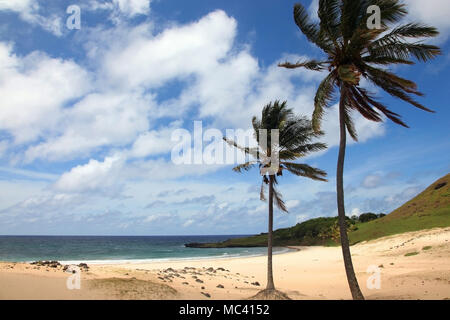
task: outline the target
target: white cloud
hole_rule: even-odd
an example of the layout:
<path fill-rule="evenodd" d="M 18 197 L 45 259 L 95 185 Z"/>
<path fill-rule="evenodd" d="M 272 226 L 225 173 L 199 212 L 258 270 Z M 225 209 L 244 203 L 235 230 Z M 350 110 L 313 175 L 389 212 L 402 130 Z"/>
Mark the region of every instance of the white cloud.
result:
<path fill-rule="evenodd" d="M 148 14 L 150 9 L 150 0 L 113 0 L 113 3 L 117 6 L 118 6 L 121 11 L 127 15 L 132 17 L 133 16 L 143 14 Z"/>
<path fill-rule="evenodd" d="M 29 23 L 34 25 L 38 25 L 49 32 L 50 32 L 56 36 L 61 36 L 64 35 L 62 31 L 63 25 L 61 17 L 55 14 L 48 14 L 48 13 L 44 16 L 39 13 L 40 6 L 37 0 L 0 0 L 0 11 L 12 11 L 18 13 L 21 19 Z"/>
<path fill-rule="evenodd" d="M 150 6 L 151 0 L 114 0 L 106 2 L 102 1 L 102 2 L 95 0 L 91 0 L 87 6 L 86 4 L 86 10 L 109 10 L 113 11 L 112 19 L 119 19 L 118 15 L 122 14 L 128 17 L 133 17 L 139 15 L 148 15 L 150 11 Z"/>
<path fill-rule="evenodd" d="M 289 210 L 299 205 L 301 201 L 293 199 L 295 200 L 290 200 L 286 201 L 286 205 L 288 209 Z"/>
<path fill-rule="evenodd" d="M 359 208 L 353 208 L 351 211 L 350 217 L 351 216 L 358 216 L 362 213 L 361 212 Z"/>
<path fill-rule="evenodd" d="M 9 10 L 17 12 L 21 12 L 26 11 L 33 8 L 35 9 L 39 6 L 36 0 L 0 0 L 0 10 Z"/>
<path fill-rule="evenodd" d="M 89 89 L 89 76 L 87 72 L 75 63 L 69 60 L 56 59 L 39 52 L 34 52 L 24 57 L 19 57 L 12 53 L 12 46 L 0 42 L 0 96 L 2 96 L 2 108 L 0 108 L 0 128 L 11 133 L 16 143 L 23 143 L 33 141 L 48 134 L 58 123 L 64 104 L 85 94 Z"/>
<path fill-rule="evenodd" d="M 190 219 L 186 221 L 183 225 L 183 227 L 188 227 L 194 223 L 196 221 L 192 219 Z"/>
<path fill-rule="evenodd" d="M 119 156 L 106 157 L 103 162 L 91 159 L 87 164 L 74 167 L 70 171 L 63 174 L 53 186 L 53 188 L 59 192 L 68 193 L 102 193 L 106 196 L 118 196 L 122 190 L 122 183 L 117 180 L 117 176 L 122 167 L 123 161 Z"/>
<path fill-rule="evenodd" d="M 175 121 L 168 126 L 157 130 L 148 131 L 138 136 L 133 145 L 130 151 L 130 157 L 142 158 L 146 157 L 150 155 L 156 155 L 164 153 L 168 153 L 172 148 L 174 144 L 171 140 L 171 135 L 173 131 L 181 126 L 182 121 Z"/>
<path fill-rule="evenodd" d="M 236 21 L 228 16 L 222 11 L 216 11 L 209 14 L 198 21 L 184 26 L 175 26 L 164 31 L 155 37 L 138 26 L 139 33 L 132 32 L 125 35 L 125 39 L 115 39 L 117 44 L 106 53 L 103 66 L 105 74 L 105 78 L 122 87 L 134 87 L 138 86 L 157 87 L 169 80 L 186 77 L 193 73 L 210 72 L 210 67 L 226 56 L 231 47 L 236 31 Z"/>
<path fill-rule="evenodd" d="M 309 219 L 310 217 L 306 214 L 299 214 L 301 215 L 297 215 L 296 218 L 296 223 L 300 223 L 305 221 Z"/>
<path fill-rule="evenodd" d="M 383 181 L 383 179 L 380 175 L 374 174 L 370 174 L 365 177 L 362 183 L 362 186 L 366 188 L 375 188 L 379 186 Z"/>
<path fill-rule="evenodd" d="M 164 213 L 166 214 L 155 214 L 148 216 L 144 219 L 144 222 L 148 223 L 152 223 L 163 220 L 167 220 L 173 218 L 174 215 L 169 213 Z"/>
<path fill-rule="evenodd" d="M 151 95 L 131 91 L 126 93 L 116 93 L 110 92 L 89 94 L 71 108 L 64 111 L 59 122 L 58 135 L 50 138 L 46 141 L 31 147 L 24 154 L 27 163 L 39 158 L 52 161 L 72 159 L 74 157 L 88 155 L 91 151 L 103 146 L 120 146 L 133 142 L 137 135 L 149 129 L 148 116 L 153 104 Z"/>

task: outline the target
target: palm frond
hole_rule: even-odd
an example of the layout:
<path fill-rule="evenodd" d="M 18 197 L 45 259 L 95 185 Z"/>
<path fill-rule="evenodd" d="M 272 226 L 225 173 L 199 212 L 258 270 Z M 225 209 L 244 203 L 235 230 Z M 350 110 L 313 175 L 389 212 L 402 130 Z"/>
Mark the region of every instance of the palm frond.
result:
<path fill-rule="evenodd" d="M 280 151 L 279 156 L 280 160 L 294 160 L 307 155 L 313 152 L 324 150 L 328 147 L 325 143 L 317 142 L 318 143 L 305 144 L 293 149 Z"/>
<path fill-rule="evenodd" d="M 334 73 L 329 73 L 327 77 L 321 82 L 316 93 L 314 100 L 314 111 L 312 117 L 312 126 L 315 131 L 320 131 L 321 123 L 322 118 L 324 113 L 324 108 L 329 107 L 329 105 L 333 99 L 333 94 L 335 87 L 334 83 L 335 79 Z"/>
<path fill-rule="evenodd" d="M 260 200 L 262 201 L 266 201 L 265 194 L 265 185 L 266 183 L 264 179 L 263 179 L 261 184 L 260 191 Z"/>
<path fill-rule="evenodd" d="M 409 23 L 395 28 L 390 32 L 379 39 L 375 41 L 371 44 L 371 47 L 377 47 L 386 45 L 394 43 L 401 41 L 406 38 L 413 38 L 434 37 L 440 34 L 437 29 L 433 27 L 417 23 Z"/>
<path fill-rule="evenodd" d="M 327 181 L 325 177 L 328 176 L 326 172 L 320 169 L 312 167 L 306 164 L 301 164 L 293 162 L 282 162 L 282 165 L 290 172 L 295 175 L 300 176 L 306 177 L 314 180 L 325 181 Z"/>
<path fill-rule="evenodd" d="M 378 76 L 382 73 L 372 72 L 368 72 L 368 79 L 375 84 L 391 95 L 411 104 L 416 107 L 425 111 L 434 112 L 433 110 L 427 108 L 418 102 L 413 99 L 413 98 L 407 93 L 411 91 L 407 91 L 402 87 L 388 79 Z M 420 95 L 420 92 L 411 92 Z"/>
<path fill-rule="evenodd" d="M 294 4 L 294 20 L 296 24 L 309 41 L 317 45 L 318 47 L 327 52 L 331 50 L 330 45 L 323 39 L 319 38 L 319 24 L 312 22 L 310 18 L 306 9 L 300 4 Z"/>
<path fill-rule="evenodd" d="M 375 57 L 380 56 L 396 59 L 408 60 L 411 56 L 415 58 L 420 61 L 425 62 L 433 59 L 442 54 L 441 49 L 437 46 L 425 44 L 421 42 L 417 42 L 411 43 L 405 42 L 393 41 L 383 45 L 369 46 L 368 50 L 371 56 Z"/>
<path fill-rule="evenodd" d="M 404 4 L 397 0 L 372 0 L 370 4 L 376 5 L 380 8 L 381 18 L 381 22 L 383 26 L 390 24 L 397 23 L 406 16 L 408 12 Z"/>
<path fill-rule="evenodd" d="M 276 206 L 281 210 L 285 212 L 288 212 L 288 210 L 282 197 L 281 193 L 278 192 L 274 186 L 273 188 L 273 197 L 275 201 Z"/>
<path fill-rule="evenodd" d="M 341 0 L 319 0 L 318 14 L 320 21 L 319 38 L 324 39 L 329 39 L 334 44 L 335 48 L 339 47 L 338 41 L 341 38 L 340 27 Z"/>
<path fill-rule="evenodd" d="M 241 170 L 248 171 L 256 165 L 256 161 L 250 161 L 245 163 L 244 163 L 237 166 L 232 169 L 233 171 L 241 173 L 243 171 Z"/>
<path fill-rule="evenodd" d="M 389 57 L 383 56 L 375 56 L 367 55 L 369 56 L 365 56 L 361 59 L 366 63 L 371 63 L 381 65 L 399 64 L 403 64 L 412 65 L 416 63 L 412 62 L 414 61 L 402 59 Z"/>
<path fill-rule="evenodd" d="M 316 71 L 320 71 L 324 70 L 327 63 L 326 61 L 308 60 L 304 61 L 297 61 L 297 62 L 293 64 L 289 62 L 282 63 L 278 64 L 279 67 L 283 67 L 289 69 L 294 69 L 302 67 L 306 69 Z"/>
<path fill-rule="evenodd" d="M 350 39 L 360 23 L 361 18 L 366 15 L 366 8 L 368 7 L 367 0 L 356 1 L 352 0 L 342 0 L 342 8 L 340 28 L 345 43 Z"/>
<path fill-rule="evenodd" d="M 353 120 L 351 114 L 351 103 L 350 101 L 346 101 L 345 104 L 344 117 L 344 121 L 346 129 L 350 136 L 354 141 L 358 141 L 358 137 Z"/>
<path fill-rule="evenodd" d="M 405 127 L 408 128 L 408 126 L 400 119 L 400 115 L 396 113 L 391 111 L 385 106 L 379 102 L 369 95 L 369 94 L 365 89 L 361 88 L 356 88 L 361 96 L 363 96 L 365 100 L 379 110 L 388 118 L 395 123 Z"/>

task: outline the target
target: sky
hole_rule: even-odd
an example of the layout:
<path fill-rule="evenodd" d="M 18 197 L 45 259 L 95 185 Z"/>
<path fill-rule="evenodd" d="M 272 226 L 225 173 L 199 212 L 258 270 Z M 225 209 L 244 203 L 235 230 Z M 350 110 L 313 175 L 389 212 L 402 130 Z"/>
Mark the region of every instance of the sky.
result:
<path fill-rule="evenodd" d="M 17 0 L 0 0 L 0 235 L 171 235 L 250 234 L 264 232 L 267 228 L 267 203 L 259 200 L 260 175 L 257 169 L 241 174 L 233 172 L 231 164 L 177 164 L 172 161 L 172 151 L 177 142 L 172 140 L 172 133 L 183 128 L 193 136 L 194 121 L 202 121 L 203 130 L 250 129 L 252 115 L 259 115 L 263 106 L 274 100 L 286 101 L 295 113 L 311 117 L 314 94 L 324 74 L 305 70 L 288 70 L 277 67 L 280 62 L 323 57 L 322 53 L 307 41 L 293 22 L 292 7 L 298 1 L 280 0 L 276 1 L 208 0 L 73 0 L 69 1 Z M 419 101 L 437 113 L 427 113 L 392 98 L 372 87 L 367 86 L 409 125 L 407 129 L 388 122 L 374 124 L 354 114 L 359 141 L 350 143 L 347 150 L 344 180 L 347 216 L 367 212 L 388 213 L 416 195 L 428 185 L 450 171 L 449 88 L 450 55 L 449 51 L 450 5 L 447 0 L 406 0 L 410 13 L 405 22 L 413 20 L 434 25 L 441 34 L 431 42 L 442 47 L 443 55 L 429 63 L 393 68 L 400 75 L 414 80 L 425 95 Z M 336 216 L 335 181 L 338 138 L 337 107 L 333 106 L 326 113 L 323 128 L 326 133 L 321 139 L 330 148 L 301 160 L 328 172 L 328 183 L 285 175 L 281 177 L 279 187 L 290 213 L 275 212 L 275 228 L 287 227 L 314 217 Z M 74 23 L 71 4 L 80 8 L 80 29 Z M 318 1 L 302 0 L 313 16 Z M 211 143 L 204 136 L 203 148 Z"/>

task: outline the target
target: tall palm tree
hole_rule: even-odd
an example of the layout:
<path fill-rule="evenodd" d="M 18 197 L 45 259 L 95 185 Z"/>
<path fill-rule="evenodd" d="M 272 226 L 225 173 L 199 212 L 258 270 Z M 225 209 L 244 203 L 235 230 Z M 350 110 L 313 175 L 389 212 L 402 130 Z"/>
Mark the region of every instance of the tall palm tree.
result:
<path fill-rule="evenodd" d="M 422 38 L 437 36 L 438 32 L 435 28 L 418 23 L 397 24 L 408 14 L 405 5 L 397 0 L 319 0 L 318 16 L 320 21 L 316 23 L 310 19 L 306 9 L 300 4 L 294 5 L 294 21 L 309 41 L 315 44 L 325 53 L 326 57 L 323 61 L 313 60 L 291 63 L 287 62 L 279 65 L 290 69 L 302 67 L 318 71 L 327 71 L 327 75 L 319 86 L 315 96 L 312 123 L 314 130 L 320 130 L 324 109 L 333 105 L 335 91 L 339 92 L 339 110 L 340 140 L 336 179 L 337 189 L 337 199 L 341 244 L 347 277 L 353 299 L 364 299 L 358 284 L 353 267 L 346 228 L 343 183 L 343 173 L 346 143 L 346 130 L 353 139 L 357 141 L 357 135 L 350 113 L 354 109 L 367 119 L 378 122 L 383 121 L 383 115 L 398 124 L 407 127 L 398 114 L 390 110 L 359 84 L 361 76 L 389 94 L 426 111 L 432 111 L 415 100 L 412 95 L 421 96 L 416 84 L 395 74 L 386 68 L 391 65 L 403 64 L 410 65 L 415 63 L 410 58 L 425 62 L 442 53 L 438 47 L 423 43 Z M 380 29 L 369 29 L 368 20 L 372 15 L 368 7 L 372 5 L 377 5 L 380 10 Z"/>
<path fill-rule="evenodd" d="M 325 181 L 326 172 L 308 165 L 294 162 L 297 159 L 305 156 L 309 153 L 325 149 L 327 145 L 314 141 L 324 133 L 313 130 L 311 122 L 304 117 L 294 116 L 292 109 L 287 108 L 286 102 L 276 101 L 265 106 L 262 111 L 261 119 L 253 117 L 252 122 L 254 133 L 258 146 L 253 148 L 240 146 L 235 142 L 224 138 L 227 143 L 246 153 L 252 159 L 232 169 L 237 172 L 247 171 L 255 166 L 259 166 L 262 179 L 260 194 L 260 199 L 265 201 L 265 186 L 268 185 L 268 207 L 269 211 L 268 226 L 268 254 L 267 291 L 275 291 L 272 267 L 273 221 L 273 201 L 281 211 L 289 212 L 280 193 L 275 187 L 278 183 L 278 176 L 282 176 L 284 169 L 297 176 L 301 176 L 316 180 Z M 274 132 L 278 132 L 278 139 L 273 136 Z M 278 160 L 273 160 L 276 156 Z"/>

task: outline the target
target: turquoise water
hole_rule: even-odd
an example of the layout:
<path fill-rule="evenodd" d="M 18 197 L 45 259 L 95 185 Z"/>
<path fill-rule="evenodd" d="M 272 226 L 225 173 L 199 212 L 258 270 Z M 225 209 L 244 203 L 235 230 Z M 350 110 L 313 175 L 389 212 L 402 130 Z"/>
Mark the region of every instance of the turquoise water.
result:
<path fill-rule="evenodd" d="M 212 249 L 186 248 L 183 244 L 191 242 L 216 242 L 239 236 L 225 236 L 219 236 L 0 236 L 0 261 L 9 261 L 24 262 L 40 260 L 56 260 L 67 263 L 73 263 L 84 262 L 93 264 L 98 263 L 109 263 L 144 262 L 150 261 L 209 258 L 219 258 L 262 255 L 266 254 L 267 248 L 224 248 Z M 274 253 L 280 253 L 289 250 L 284 248 L 274 248 Z"/>

